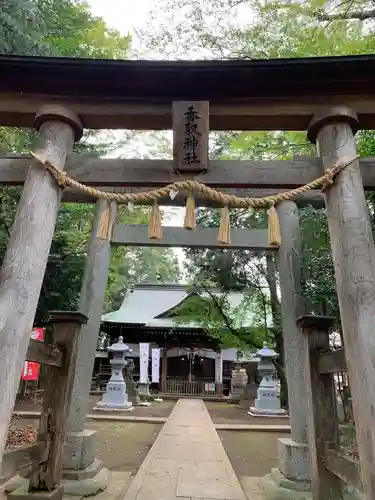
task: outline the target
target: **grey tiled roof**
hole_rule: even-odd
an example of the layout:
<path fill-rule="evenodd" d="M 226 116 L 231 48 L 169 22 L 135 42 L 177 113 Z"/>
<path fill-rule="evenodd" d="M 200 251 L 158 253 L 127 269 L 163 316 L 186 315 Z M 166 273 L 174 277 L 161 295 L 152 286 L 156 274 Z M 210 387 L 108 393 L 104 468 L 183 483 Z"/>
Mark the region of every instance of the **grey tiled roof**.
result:
<path fill-rule="evenodd" d="M 171 318 L 160 317 L 178 305 L 189 296 L 186 285 L 145 284 L 140 284 L 133 289 L 127 291 L 120 309 L 103 315 L 102 320 L 103 322 L 146 325 L 150 327 L 163 328 L 171 328 L 176 325 L 175 321 Z M 243 293 L 237 292 L 233 292 L 228 294 L 227 298 L 232 308 L 239 306 L 244 297 Z M 198 324 L 188 323 L 183 328 L 199 328 Z M 212 293 L 221 294 L 219 290 L 212 290 Z M 205 291 L 200 292 L 202 296 L 208 296 Z"/>

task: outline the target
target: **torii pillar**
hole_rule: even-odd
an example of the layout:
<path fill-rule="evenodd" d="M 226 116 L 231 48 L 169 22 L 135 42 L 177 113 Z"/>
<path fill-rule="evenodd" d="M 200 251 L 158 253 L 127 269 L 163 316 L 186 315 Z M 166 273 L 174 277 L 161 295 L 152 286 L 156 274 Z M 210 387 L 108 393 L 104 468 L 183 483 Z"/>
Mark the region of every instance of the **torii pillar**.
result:
<path fill-rule="evenodd" d="M 75 375 L 67 427 L 67 435 L 64 449 L 63 474 L 64 491 L 69 495 L 84 496 L 93 495 L 106 488 L 108 481 L 108 470 L 104 468 L 102 462 L 95 457 L 95 431 L 85 429 L 85 425 L 93 370 L 107 283 L 111 254 L 111 231 L 116 218 L 117 210 L 117 204 L 102 199 L 97 201 L 86 262 L 80 300 L 80 311 L 88 317 L 87 324 L 81 326 L 75 370 Z"/>
<path fill-rule="evenodd" d="M 375 499 L 375 316 L 375 248 L 358 159 L 339 172 L 332 185 L 324 191 L 341 320 L 350 385 L 352 395 L 357 437 L 365 499 Z M 357 154 L 354 135 L 358 128 L 358 118 L 354 111 L 342 106 L 332 108 L 314 116 L 309 126 L 308 133 L 309 140 L 317 143 L 318 150 L 324 169 L 332 167 L 336 162 L 352 160 Z"/>
<path fill-rule="evenodd" d="M 291 436 L 280 438 L 278 442 L 278 466 L 260 480 L 260 486 L 267 500 L 298 500 L 309 497 L 311 489 L 310 474 L 310 456 L 308 442 L 307 414 L 308 410 L 304 379 L 304 371 L 305 363 L 303 353 L 307 341 L 305 336 L 297 325 L 296 321 L 303 313 L 303 303 L 301 297 L 300 269 L 301 265 L 301 239 L 298 208 L 295 202 L 287 200 L 277 204 L 277 210 L 280 223 L 281 243 L 278 252 L 278 262 L 280 279 L 282 323 L 285 360 L 285 368 L 288 386 L 289 411 L 291 431 Z"/>
<path fill-rule="evenodd" d="M 2 458 L 18 385 L 29 342 L 53 236 L 61 199 L 61 189 L 54 178 L 36 161 L 31 161 L 6 252 L 0 274 L 0 383 L 1 391 L 0 418 L 0 463 Z M 79 140 L 82 135 L 82 125 L 79 118 L 73 112 L 61 106 L 43 106 L 36 115 L 34 124 L 40 134 L 37 150 L 39 156 L 53 164 L 59 170 L 63 171 L 67 154 L 71 152 L 75 140 Z"/>

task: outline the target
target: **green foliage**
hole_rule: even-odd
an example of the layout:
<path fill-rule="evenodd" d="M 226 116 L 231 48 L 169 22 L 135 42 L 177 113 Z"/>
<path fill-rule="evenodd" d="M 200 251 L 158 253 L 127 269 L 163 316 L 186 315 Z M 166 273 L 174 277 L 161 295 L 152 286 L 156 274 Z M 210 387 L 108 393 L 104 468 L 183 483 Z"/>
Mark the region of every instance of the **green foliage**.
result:
<path fill-rule="evenodd" d="M 304 303 L 304 307 L 307 312 L 313 314 L 321 314 L 336 317 L 339 322 L 340 316 L 336 292 L 334 271 L 330 246 L 326 214 L 325 210 L 306 207 L 300 211 L 300 224 L 302 236 L 301 266 L 302 280 L 302 296 Z"/>
<path fill-rule="evenodd" d="M 149 17 L 148 27 L 142 33 L 144 39 L 154 50 L 161 54 L 167 53 L 169 57 L 196 57 L 197 52 L 203 56 L 224 59 L 242 58 L 249 59 L 279 58 L 374 53 L 373 22 L 374 18 L 373 3 L 369 1 L 358 0 L 334 3 L 328 0 L 317 0 L 280 2 L 276 0 L 208 0 L 204 2 L 197 0 L 161 0 Z M 366 13 L 370 14 L 363 20 L 359 19 L 357 14 Z M 168 24 L 164 23 L 164 18 L 160 11 L 168 15 Z"/>
<path fill-rule="evenodd" d="M 130 36 L 122 36 L 118 31 L 108 28 L 103 19 L 92 16 L 88 3 L 76 0 L 5 0 L 0 8 L 0 53 L 15 55 L 31 55 L 106 58 L 124 58 L 127 54 L 130 42 Z"/>
<path fill-rule="evenodd" d="M 231 306 L 228 295 L 228 293 L 218 293 L 201 284 L 205 292 L 205 296 L 200 290 L 193 290 L 191 294 L 187 299 L 174 309 L 173 314 L 177 323 L 181 325 L 191 324 L 195 325 L 203 330 L 212 338 L 218 341 L 221 348 L 234 347 L 241 351 L 257 348 L 261 347 L 266 334 L 265 333 L 264 324 L 259 324 L 255 323 L 249 326 L 249 310 L 253 311 L 256 306 L 257 297 L 249 295 L 236 307 Z"/>
<path fill-rule="evenodd" d="M 149 29 L 144 30 L 143 35 L 155 51 L 179 58 L 195 57 L 198 52 L 202 57 L 223 59 L 286 58 L 359 54 L 372 54 L 375 48 L 374 26 L 375 12 L 372 1 L 355 0 L 351 2 L 334 3 L 326 0 L 290 1 L 286 2 L 258 0 L 209 0 L 203 3 L 198 0 L 163 0 L 158 3 L 158 15 L 150 18 Z M 339 319 L 339 314 L 327 223 L 325 211 L 309 207 L 300 211 L 302 238 L 302 295 L 306 311 L 313 313 L 327 313 Z M 224 288 L 244 288 L 257 284 L 258 289 L 267 288 L 266 297 L 270 296 L 270 286 L 278 285 L 278 275 L 272 282 L 262 255 L 249 252 L 194 250 L 188 250 L 186 254 L 192 279 L 209 278 L 211 284 L 218 284 Z M 215 135 L 213 157 L 224 159 L 252 159 L 256 160 L 289 159 L 296 155 L 316 155 L 315 147 L 308 143 L 305 132 L 233 132 Z M 357 134 L 359 153 L 364 156 L 375 156 L 375 136 L 373 131 L 362 131 Z M 245 227 L 262 227 L 263 221 L 244 216 L 237 218 L 233 215 L 232 226 Z M 200 212 L 198 219 L 200 225 L 218 225 L 218 218 L 215 212 L 209 210 Z M 270 304 L 273 314 L 274 326 L 279 323 L 279 305 L 276 291 Z M 375 230 L 375 195 L 366 194 L 372 224 Z M 168 27 L 162 22 L 158 24 L 157 19 L 161 19 L 160 10 L 172 13 Z"/>
<path fill-rule="evenodd" d="M 123 58 L 127 56 L 131 36 L 122 36 L 119 32 L 108 27 L 102 18 L 92 16 L 88 2 L 76 0 L 5 0 L 0 7 L 0 54 L 104 58 Z M 60 210 L 39 302 L 36 321 L 40 321 L 53 309 L 77 309 L 93 215 L 93 205 L 63 204 Z M 120 305 L 123 292 L 128 285 L 145 279 L 175 281 L 179 278 L 180 271 L 175 254 L 170 250 L 150 249 L 134 249 L 119 247 L 113 248 L 106 302 L 106 308 L 113 308 Z M 3 259 L 21 192 L 20 187 L 0 188 L 0 263 Z M 34 130 L 0 127 L 0 155 L 27 153 L 36 145 L 37 135 Z M 97 156 L 106 154 L 117 149 L 120 145 L 113 134 L 88 130 L 81 141 L 73 147 L 76 153 L 87 153 Z M 131 215 L 127 209 L 121 208 L 119 216 L 121 221 L 133 223 L 147 222 L 148 209 L 138 208 Z M 130 136 L 131 132 L 124 134 L 125 140 Z"/>
<path fill-rule="evenodd" d="M 126 57 L 128 52 L 130 41 L 130 36 L 123 36 L 116 30 L 109 28 L 101 18 L 95 17 L 91 15 L 89 4 L 86 2 L 67 0 L 37 0 L 36 3 L 42 17 L 45 21 L 46 29 L 43 38 L 43 42 L 54 48 L 54 53 L 70 57 L 86 57 L 98 59 L 110 58 L 111 59 L 122 59 Z"/>
<path fill-rule="evenodd" d="M 178 281 L 180 274 L 178 259 L 173 251 L 167 249 L 147 247 L 117 247 L 112 250 L 112 257 L 106 296 L 106 302 L 105 306 L 106 310 L 115 310 L 120 307 L 124 297 L 127 288 L 138 282 L 146 281 L 150 282 L 171 283 Z M 149 209 L 144 207 L 136 207 L 132 215 L 126 207 L 119 207 L 118 219 L 123 223 L 142 224 L 147 224 L 149 213 Z"/>

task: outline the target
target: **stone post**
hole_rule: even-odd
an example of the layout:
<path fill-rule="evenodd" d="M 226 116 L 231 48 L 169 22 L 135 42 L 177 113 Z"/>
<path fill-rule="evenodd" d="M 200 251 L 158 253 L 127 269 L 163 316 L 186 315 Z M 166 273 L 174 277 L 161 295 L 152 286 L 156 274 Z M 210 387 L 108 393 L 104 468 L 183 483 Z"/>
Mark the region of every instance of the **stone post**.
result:
<path fill-rule="evenodd" d="M 242 398 L 243 398 L 245 394 L 245 390 L 248 382 L 248 376 L 246 370 L 242 366 L 241 362 L 237 360 L 232 371 L 231 383 L 232 391 L 231 398 L 234 402 L 238 400 L 240 402 Z"/>
<path fill-rule="evenodd" d="M 60 203 L 62 190 L 50 173 L 37 161 L 31 161 L 0 273 L 0 385 L 2 389 L 0 411 L 0 463 L 3 455 L 10 419 L 29 342 L 44 276 Z M 74 140 L 79 140 L 82 134 L 82 126 L 78 117 L 67 109 L 57 105 L 53 106 L 44 106 L 36 116 L 35 125 L 40 134 L 37 153 L 40 158 L 48 161 L 63 172 L 67 154 L 71 152 Z"/>
<path fill-rule="evenodd" d="M 216 395 L 222 394 L 223 376 L 223 358 L 222 351 L 220 351 L 216 353 L 215 360 L 215 389 Z"/>
<path fill-rule="evenodd" d="M 102 410 L 106 411 L 121 410 L 130 410 L 132 407 L 132 403 L 128 401 L 128 394 L 127 394 L 125 381 L 122 373 L 126 363 L 125 357 L 127 352 L 131 351 L 128 345 L 123 342 L 123 337 L 120 335 L 118 342 L 107 348 L 108 351 L 113 354 L 113 358 L 110 360 L 112 375 L 106 386 L 106 389 L 101 401 L 97 405 L 93 410 Z"/>
<path fill-rule="evenodd" d="M 324 192 L 332 253 L 348 371 L 351 389 L 364 492 L 364 498 L 375 498 L 375 443 L 374 420 L 375 396 L 375 345 L 374 341 L 375 321 L 375 250 L 368 209 L 365 198 L 358 159 L 339 173 L 332 184 Z M 357 154 L 354 134 L 358 128 L 358 120 L 356 114 L 350 109 L 340 106 L 313 117 L 309 127 L 308 136 L 311 141 L 316 141 L 324 169 L 330 168 L 338 161 L 352 160 Z"/>
<path fill-rule="evenodd" d="M 136 384 L 133 378 L 133 372 L 135 368 L 135 365 L 133 359 L 129 358 L 128 357 L 127 365 L 126 363 L 125 370 L 126 375 L 125 378 L 126 388 L 130 402 L 133 404 L 136 402 L 137 394 L 136 388 Z"/>
<path fill-rule="evenodd" d="M 75 377 L 68 423 L 68 431 L 64 453 L 64 464 L 63 477 L 71 481 L 65 483 L 65 492 L 72 495 L 94 494 L 106 487 L 108 471 L 102 468 L 102 462 L 95 458 L 94 449 L 94 441 L 95 431 L 85 429 L 85 423 L 97 343 L 99 333 L 111 254 L 110 241 L 110 230 L 116 216 L 116 204 L 103 200 L 99 200 L 96 205 L 96 211 L 92 229 L 81 292 L 80 311 L 88 317 L 88 323 L 82 326 L 82 331 L 79 338 L 78 352 L 75 370 Z M 103 237 L 101 223 L 109 214 L 110 222 L 107 226 L 109 232 L 107 237 Z"/>
<path fill-rule="evenodd" d="M 281 306 L 285 362 L 285 367 L 288 385 L 289 410 L 291 430 L 291 438 L 280 438 L 278 442 L 279 452 L 278 463 L 279 467 L 263 478 L 261 485 L 267 498 L 298 498 L 299 490 L 306 491 L 311 490 L 307 422 L 307 400 L 305 388 L 303 355 L 305 351 L 306 339 L 296 324 L 297 319 L 303 314 L 303 307 L 300 289 L 300 234 L 298 210 L 296 204 L 291 201 L 283 201 L 277 205 L 277 209 L 280 223 L 281 241 L 278 254 L 281 297 Z"/>
<path fill-rule="evenodd" d="M 248 412 L 251 416 L 276 417 L 284 416 L 287 412 L 283 409 L 281 409 L 279 391 L 277 386 L 278 382 L 277 373 L 273 361 L 279 356 L 276 352 L 268 347 L 265 341 L 263 348 L 256 352 L 256 356 L 260 358 L 258 369 L 262 379 L 257 392 L 257 397 L 255 401 L 254 406 L 250 407 L 250 411 Z"/>

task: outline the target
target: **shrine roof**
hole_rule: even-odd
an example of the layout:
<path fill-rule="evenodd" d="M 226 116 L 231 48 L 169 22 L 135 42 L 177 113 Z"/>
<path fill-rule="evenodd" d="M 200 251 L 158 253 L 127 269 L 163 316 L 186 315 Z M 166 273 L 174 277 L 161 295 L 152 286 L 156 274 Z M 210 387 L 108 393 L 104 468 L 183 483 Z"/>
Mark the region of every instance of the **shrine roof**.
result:
<path fill-rule="evenodd" d="M 185 330 L 190 329 L 196 330 L 200 328 L 200 324 L 192 322 L 180 324 L 171 317 L 166 317 L 170 311 L 180 304 L 190 296 L 192 292 L 187 291 L 187 285 L 147 284 L 140 284 L 133 289 L 127 291 L 120 309 L 103 315 L 102 320 L 103 323 L 113 323 L 132 326 L 130 327 L 143 326 L 150 329 L 166 329 L 177 328 Z M 243 302 L 244 294 L 240 292 L 231 292 L 226 296 L 232 310 L 237 307 Z M 209 290 L 216 295 L 221 294 L 220 290 Z M 207 297 L 207 293 L 203 291 L 198 293 L 203 297 Z"/>
<path fill-rule="evenodd" d="M 117 99 L 121 100 L 145 102 L 170 102 L 180 100 L 208 100 L 214 103 L 218 103 L 251 98 L 281 98 L 285 96 L 326 95 L 373 94 L 375 85 L 375 55 L 281 59 L 237 60 L 162 61 L 138 60 L 108 60 L 2 55 L 0 59 L 0 92 L 71 96 L 78 98 L 101 98 L 113 101 Z"/>

